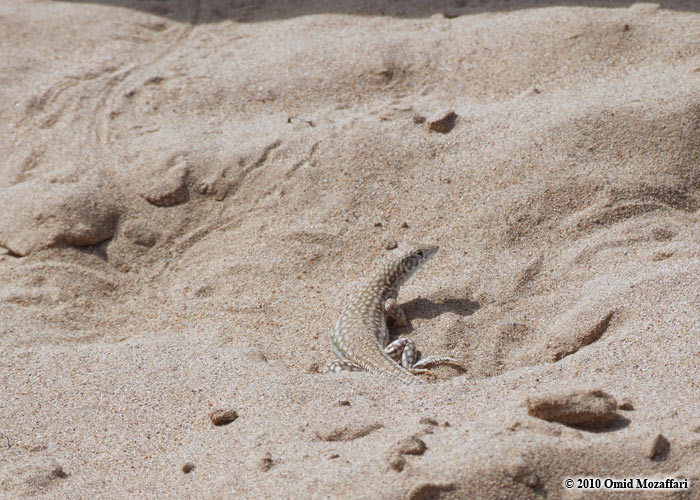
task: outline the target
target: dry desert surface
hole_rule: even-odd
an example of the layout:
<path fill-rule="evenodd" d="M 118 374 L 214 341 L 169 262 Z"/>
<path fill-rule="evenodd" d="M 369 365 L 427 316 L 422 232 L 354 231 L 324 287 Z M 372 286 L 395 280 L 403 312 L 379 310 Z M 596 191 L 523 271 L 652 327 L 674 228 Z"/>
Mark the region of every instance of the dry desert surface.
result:
<path fill-rule="evenodd" d="M 154 0 L 1 0 L 0 16 L 0 498 L 408 498 L 413 500 L 479 498 L 631 498 L 642 493 L 566 489 L 565 478 L 687 478 L 689 489 L 644 493 L 643 498 L 700 499 L 700 3 L 694 0 L 641 3 L 619 0 L 294 1 Z M 405 285 L 399 298 L 410 324 L 390 332 L 413 340 L 424 354 L 446 354 L 465 362 L 467 370 L 437 367 L 433 382 L 408 385 L 371 373 L 322 373 L 333 357 L 328 336 L 343 307 L 378 258 L 410 240 L 437 243 L 440 252 Z"/>

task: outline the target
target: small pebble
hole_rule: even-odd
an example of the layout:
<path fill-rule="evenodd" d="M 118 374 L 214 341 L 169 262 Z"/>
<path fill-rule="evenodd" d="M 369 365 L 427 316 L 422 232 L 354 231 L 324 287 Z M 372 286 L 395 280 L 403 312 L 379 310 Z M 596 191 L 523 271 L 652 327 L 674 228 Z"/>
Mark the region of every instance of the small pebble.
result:
<path fill-rule="evenodd" d="M 458 116 L 454 111 L 450 111 L 439 115 L 438 118 L 430 120 L 428 123 L 429 130 L 436 132 L 445 134 L 451 131 L 454 127 L 456 123 Z"/>
<path fill-rule="evenodd" d="M 58 465 L 52 470 L 51 476 L 62 479 L 67 477 L 69 475 L 63 470 L 62 466 Z"/>
<path fill-rule="evenodd" d="M 182 465 L 181 469 L 183 473 L 188 474 L 194 470 L 195 466 L 194 464 L 190 462 L 186 462 L 186 463 Z"/>
<path fill-rule="evenodd" d="M 393 448 L 397 453 L 404 455 L 408 454 L 411 455 L 422 455 L 426 451 L 427 447 L 424 441 L 416 436 L 412 436 L 407 438 L 401 439 Z"/>
<path fill-rule="evenodd" d="M 393 249 L 397 248 L 398 244 L 396 241 L 397 240 L 388 240 L 385 245 L 385 248 L 388 250 L 393 250 Z"/>
<path fill-rule="evenodd" d="M 154 76 L 146 80 L 145 84 L 150 85 L 156 85 L 162 83 L 165 79 L 164 77 L 160 76 Z"/>
<path fill-rule="evenodd" d="M 649 439 L 645 444 L 645 456 L 650 459 L 656 461 L 665 461 L 670 451 L 670 444 L 666 437 L 661 434 L 657 434 Z"/>
<path fill-rule="evenodd" d="M 392 454 L 387 460 L 389 467 L 393 470 L 397 472 L 401 472 L 404 468 L 406 464 L 406 460 L 402 455 Z"/>
<path fill-rule="evenodd" d="M 226 425 L 232 422 L 238 418 L 237 412 L 234 410 L 224 410 L 221 409 L 213 411 L 209 416 L 212 423 L 216 426 L 221 426 Z"/>
<path fill-rule="evenodd" d="M 259 463 L 260 469 L 265 472 L 269 471 L 275 464 L 275 462 L 272 458 L 270 453 L 268 451 L 261 459 Z"/>
<path fill-rule="evenodd" d="M 655 252 L 652 256 L 652 260 L 657 262 L 660 261 L 667 259 L 673 256 L 673 252 L 661 251 L 657 251 L 659 252 Z"/>
<path fill-rule="evenodd" d="M 317 374 L 322 372 L 322 367 L 316 362 L 312 362 L 307 365 L 306 364 L 305 372 L 311 374 Z M 302 279 L 299 276 L 298 279 Z"/>
<path fill-rule="evenodd" d="M 626 411 L 631 411 L 635 409 L 633 405 L 633 404 L 629 398 L 624 398 L 618 406 L 618 409 Z"/>
<path fill-rule="evenodd" d="M 510 431 L 512 432 L 516 431 L 522 427 L 522 423 L 520 421 L 516 421 L 506 428 Z"/>
<path fill-rule="evenodd" d="M 427 448 L 425 442 L 415 435 L 400 440 L 388 450 L 387 461 L 389 468 L 397 472 L 401 472 L 404 468 L 407 462 L 403 455 L 422 455 Z"/>

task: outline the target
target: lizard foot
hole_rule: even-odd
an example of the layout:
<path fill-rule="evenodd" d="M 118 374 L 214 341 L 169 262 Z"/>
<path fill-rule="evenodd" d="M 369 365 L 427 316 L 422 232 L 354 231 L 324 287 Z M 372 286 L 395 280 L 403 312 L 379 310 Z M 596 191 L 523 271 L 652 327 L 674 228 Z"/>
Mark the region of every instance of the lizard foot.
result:
<path fill-rule="evenodd" d="M 418 354 L 414 343 L 410 340 L 406 338 L 399 338 L 389 344 L 384 350 L 385 353 L 395 361 L 407 369 L 413 368 L 418 358 Z"/>
<path fill-rule="evenodd" d="M 410 340 L 406 338 L 399 338 L 388 345 L 385 349 L 385 353 L 405 368 L 411 370 L 423 370 L 430 367 L 443 364 L 452 366 L 460 369 L 466 372 L 468 368 L 465 364 L 453 358 L 445 356 L 431 356 L 420 359 L 414 343 Z"/>
<path fill-rule="evenodd" d="M 463 363 L 453 358 L 445 356 L 430 356 L 422 359 L 417 362 L 413 365 L 413 368 L 424 368 L 432 366 L 436 366 L 441 364 L 445 364 L 451 366 L 456 367 L 464 371 L 468 371 L 468 367 Z"/>

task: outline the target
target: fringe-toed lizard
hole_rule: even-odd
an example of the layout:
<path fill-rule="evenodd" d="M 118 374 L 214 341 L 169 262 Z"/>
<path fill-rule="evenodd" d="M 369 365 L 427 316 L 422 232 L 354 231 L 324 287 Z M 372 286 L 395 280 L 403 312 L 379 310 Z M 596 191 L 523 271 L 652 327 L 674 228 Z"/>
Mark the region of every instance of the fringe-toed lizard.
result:
<path fill-rule="evenodd" d="M 407 324 L 405 315 L 396 302 L 400 287 L 428 260 L 436 253 L 439 247 L 419 244 L 401 247 L 382 260 L 370 277 L 366 285 L 360 289 L 343 311 L 331 334 L 333 350 L 340 360 L 332 362 L 328 365 L 328 372 L 351 371 L 364 371 L 391 375 L 406 383 L 411 383 L 420 379 L 414 375 L 431 374 L 427 367 L 442 364 L 451 364 L 466 370 L 466 366 L 452 358 L 444 356 L 432 356 L 417 360 L 417 352 L 413 341 L 402 337 L 388 345 L 389 335 L 387 317 L 393 318 L 397 325 L 403 326 Z"/>

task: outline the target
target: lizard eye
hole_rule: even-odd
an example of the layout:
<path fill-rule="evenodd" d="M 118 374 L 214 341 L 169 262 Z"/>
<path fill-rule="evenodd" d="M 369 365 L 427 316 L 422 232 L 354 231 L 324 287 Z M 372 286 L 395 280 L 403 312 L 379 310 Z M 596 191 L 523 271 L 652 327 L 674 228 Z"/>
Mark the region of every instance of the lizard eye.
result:
<path fill-rule="evenodd" d="M 417 254 L 419 257 L 423 257 L 423 255 L 424 255 L 422 250 L 418 250 L 417 253 Z"/>

